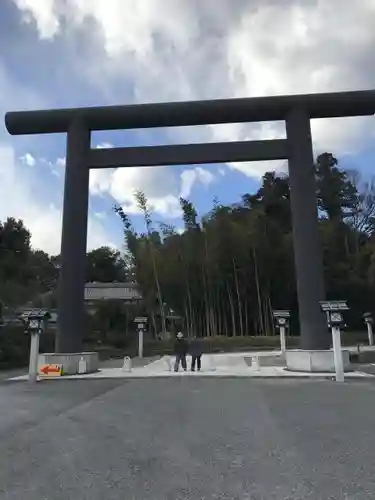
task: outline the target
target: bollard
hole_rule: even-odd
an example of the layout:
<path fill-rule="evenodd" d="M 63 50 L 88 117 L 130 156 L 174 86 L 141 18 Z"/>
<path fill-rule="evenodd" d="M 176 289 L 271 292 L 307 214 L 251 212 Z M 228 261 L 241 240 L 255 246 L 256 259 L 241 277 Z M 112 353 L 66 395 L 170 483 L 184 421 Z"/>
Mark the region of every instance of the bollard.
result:
<path fill-rule="evenodd" d="M 260 363 L 259 356 L 257 355 L 253 356 L 252 357 L 252 365 L 251 365 L 254 370 L 259 371 L 260 371 Z"/>
<path fill-rule="evenodd" d="M 172 360 L 171 356 L 166 356 L 165 359 L 167 371 L 171 372 L 172 370 Z"/>
<path fill-rule="evenodd" d="M 367 327 L 368 339 L 369 346 L 373 346 L 374 345 L 373 330 L 373 316 L 371 312 L 367 312 L 365 313 L 364 313 L 363 317 Z"/>
<path fill-rule="evenodd" d="M 144 338 L 143 324 L 139 324 L 138 327 L 138 354 L 139 358 L 143 358 L 143 354 Z"/>
<path fill-rule="evenodd" d="M 214 359 L 212 355 L 208 355 L 208 366 L 209 371 L 216 371 L 216 368 Z"/>
<path fill-rule="evenodd" d="M 85 374 L 87 371 L 87 365 L 86 360 L 82 357 L 81 357 L 78 364 L 78 374 Z"/>
<path fill-rule="evenodd" d="M 334 355 L 335 371 L 335 375 L 336 381 L 340 382 L 344 382 L 344 375 L 343 360 L 341 346 L 341 334 L 340 329 L 338 325 L 332 325 L 332 331 L 333 349 Z"/>
<path fill-rule="evenodd" d="M 122 369 L 123 372 L 128 372 L 128 373 L 132 371 L 132 361 L 130 357 L 129 356 L 125 356 L 127 357 L 124 357 Z"/>
<path fill-rule="evenodd" d="M 286 352 L 286 335 L 285 326 L 280 325 L 280 336 L 281 352 L 282 356 L 285 356 Z"/>
<path fill-rule="evenodd" d="M 369 346 L 373 346 L 374 345 L 373 334 L 373 327 L 371 322 L 367 322 L 368 340 Z"/>
<path fill-rule="evenodd" d="M 39 347 L 39 334 L 33 333 L 31 336 L 30 352 L 29 365 L 29 381 L 34 384 L 38 378 L 38 369 Z"/>

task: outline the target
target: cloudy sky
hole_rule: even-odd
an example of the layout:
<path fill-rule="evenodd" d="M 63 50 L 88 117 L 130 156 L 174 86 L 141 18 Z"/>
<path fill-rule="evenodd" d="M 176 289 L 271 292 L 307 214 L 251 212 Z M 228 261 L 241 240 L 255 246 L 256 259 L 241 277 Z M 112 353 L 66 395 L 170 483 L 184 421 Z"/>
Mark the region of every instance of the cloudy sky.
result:
<path fill-rule="evenodd" d="M 10 110 L 236 97 L 367 89 L 375 88 L 375 0 L 179 0 L 0 0 L 0 114 Z M 260 176 L 268 169 L 277 169 L 283 165 L 268 163 L 144 168 L 92 171 L 90 177 L 90 203 L 88 247 L 93 248 L 105 244 L 122 246 L 121 226 L 112 211 L 113 203 L 120 203 L 131 216 L 137 229 L 141 222 L 132 198 L 135 188 L 144 190 L 154 209 L 154 221 L 166 221 L 180 228 L 178 196 L 190 197 L 202 214 L 208 210 L 215 196 L 222 202 L 236 202 L 240 195 L 257 188 Z M 32 246 L 57 254 L 60 248 L 61 214 L 64 172 L 65 140 L 63 135 L 47 136 L 9 137 L 2 120 L 0 124 L 0 221 L 9 216 L 22 218 L 32 233 Z M 108 144 L 116 146 L 272 138 L 285 136 L 283 127 L 275 122 L 258 125 L 238 125 L 92 134 L 93 147 Z M 375 162 L 375 117 L 353 119 L 315 120 L 312 124 L 315 152 L 326 150 L 333 152 L 345 166 L 359 168 L 365 177 L 371 175 Z"/>

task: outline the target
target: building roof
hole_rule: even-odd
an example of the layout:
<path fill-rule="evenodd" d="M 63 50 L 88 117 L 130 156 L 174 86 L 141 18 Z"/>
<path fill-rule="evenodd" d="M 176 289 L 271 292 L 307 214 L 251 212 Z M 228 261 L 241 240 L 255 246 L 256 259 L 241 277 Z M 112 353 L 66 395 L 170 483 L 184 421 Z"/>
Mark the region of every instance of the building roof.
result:
<path fill-rule="evenodd" d="M 89 301 L 94 300 L 140 300 L 142 296 L 137 283 L 131 282 L 126 282 L 122 283 L 116 282 L 105 283 L 101 282 L 94 282 L 92 283 L 86 283 L 85 286 L 84 298 Z"/>

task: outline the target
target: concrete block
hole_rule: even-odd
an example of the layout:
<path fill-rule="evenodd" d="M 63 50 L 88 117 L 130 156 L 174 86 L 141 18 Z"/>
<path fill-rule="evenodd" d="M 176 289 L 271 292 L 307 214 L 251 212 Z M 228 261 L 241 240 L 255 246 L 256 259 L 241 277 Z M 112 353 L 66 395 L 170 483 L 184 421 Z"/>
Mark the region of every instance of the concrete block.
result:
<path fill-rule="evenodd" d="M 125 356 L 127 357 L 124 357 L 122 369 L 123 372 L 128 372 L 128 373 L 132 371 L 132 361 L 130 357 L 129 356 Z"/>
<path fill-rule="evenodd" d="M 305 350 L 298 349 L 294 350 L 286 350 L 286 366 L 289 371 L 309 372 L 324 372 L 335 373 L 334 355 L 333 350 Z M 353 371 L 350 361 L 349 350 L 342 350 L 344 372 Z"/>
<path fill-rule="evenodd" d="M 285 363 L 285 358 L 286 357 L 281 354 L 272 354 L 268 355 L 261 355 L 260 358 L 260 365 L 264 367 L 273 366 L 285 366 L 286 362 Z"/>
<path fill-rule="evenodd" d="M 259 355 L 255 355 L 251 357 L 251 367 L 255 370 L 259 371 L 260 369 L 260 357 Z"/>
<path fill-rule="evenodd" d="M 99 370 L 99 360 L 98 353 L 94 352 L 84 352 L 82 353 L 45 353 L 39 355 L 38 366 L 45 364 L 62 364 L 63 368 L 63 373 L 67 375 L 74 375 L 79 373 L 79 362 L 82 357 L 86 363 L 86 373 L 92 373 Z"/>
<path fill-rule="evenodd" d="M 252 367 L 257 363 L 258 363 L 260 367 L 264 367 L 285 366 L 286 364 L 285 358 L 281 353 L 260 354 L 259 353 L 249 356 L 245 356 L 245 360 L 246 364 Z M 258 358 L 256 359 L 253 358 Z"/>

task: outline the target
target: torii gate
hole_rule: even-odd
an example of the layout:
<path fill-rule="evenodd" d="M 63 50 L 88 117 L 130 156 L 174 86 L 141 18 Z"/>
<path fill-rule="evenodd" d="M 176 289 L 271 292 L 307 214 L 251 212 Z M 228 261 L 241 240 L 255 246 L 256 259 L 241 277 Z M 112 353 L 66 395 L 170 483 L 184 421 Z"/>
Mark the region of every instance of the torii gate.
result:
<path fill-rule="evenodd" d="M 84 312 L 85 262 L 89 189 L 89 169 L 135 166 L 155 166 L 185 164 L 217 163 L 288 159 L 289 169 L 294 247 L 302 349 L 328 349 L 330 341 L 325 319 L 318 302 L 325 299 L 322 257 L 318 235 L 317 210 L 310 119 L 336 117 L 373 115 L 375 111 L 375 90 L 364 91 L 185 102 L 13 112 L 6 113 L 5 122 L 9 133 L 13 135 L 32 134 L 67 133 L 67 147 L 65 179 L 58 314 L 58 330 L 56 351 L 60 353 L 80 352 L 82 347 Z M 254 122 L 285 120 L 287 138 L 283 140 L 272 140 L 104 149 L 91 149 L 90 142 L 91 131 Z"/>

